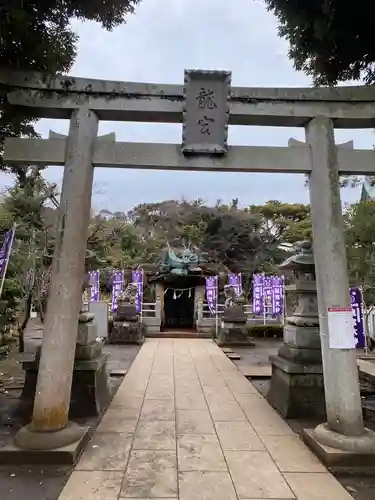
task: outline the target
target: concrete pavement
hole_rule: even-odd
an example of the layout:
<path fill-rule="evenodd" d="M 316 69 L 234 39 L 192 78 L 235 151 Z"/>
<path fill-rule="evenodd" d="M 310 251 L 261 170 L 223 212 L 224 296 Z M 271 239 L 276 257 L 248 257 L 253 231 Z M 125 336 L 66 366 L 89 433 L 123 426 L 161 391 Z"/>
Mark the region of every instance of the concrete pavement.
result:
<path fill-rule="evenodd" d="M 213 341 L 196 339 L 149 339 L 143 346 L 60 496 L 58 500 L 128 500 L 132 499 L 145 500 L 258 500 L 262 499 L 333 500 L 351 500 L 351 496 L 316 458 Z"/>

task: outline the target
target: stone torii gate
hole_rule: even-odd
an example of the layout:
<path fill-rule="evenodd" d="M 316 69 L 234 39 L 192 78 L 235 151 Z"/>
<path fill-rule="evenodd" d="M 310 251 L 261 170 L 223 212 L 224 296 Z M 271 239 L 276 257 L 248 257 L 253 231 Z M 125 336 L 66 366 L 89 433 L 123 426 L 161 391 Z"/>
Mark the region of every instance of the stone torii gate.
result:
<path fill-rule="evenodd" d="M 16 444 L 23 449 L 49 449 L 78 442 L 85 430 L 68 423 L 68 415 L 87 232 L 89 220 L 94 167 L 105 167 L 205 171 L 308 173 L 312 217 L 327 417 L 327 423 L 315 428 L 315 440 L 322 445 L 352 452 L 371 453 L 375 451 L 375 436 L 363 426 L 356 357 L 351 329 L 347 327 L 350 314 L 350 300 L 339 186 L 339 174 L 375 174 L 375 151 L 355 150 L 348 145 L 336 146 L 334 142 L 334 128 L 370 128 L 375 126 L 375 87 L 305 88 L 232 88 L 230 72 L 185 71 L 185 86 L 105 81 L 70 77 L 55 77 L 39 74 L 1 73 L 0 82 L 9 86 L 8 101 L 13 105 L 27 108 L 36 117 L 70 119 L 69 136 L 42 140 L 10 138 L 6 140 L 4 158 L 7 163 L 50 165 L 64 165 L 64 171 L 58 231 L 52 269 L 52 280 L 45 321 L 45 327 L 32 422 L 15 437 Z M 99 120 L 122 121 L 183 123 L 182 144 L 153 144 L 98 141 L 97 134 Z M 307 144 L 291 141 L 289 147 L 248 147 L 227 145 L 228 125 L 305 127 Z M 335 310 L 340 342 L 335 345 L 330 341 L 335 335 L 330 319 Z"/>

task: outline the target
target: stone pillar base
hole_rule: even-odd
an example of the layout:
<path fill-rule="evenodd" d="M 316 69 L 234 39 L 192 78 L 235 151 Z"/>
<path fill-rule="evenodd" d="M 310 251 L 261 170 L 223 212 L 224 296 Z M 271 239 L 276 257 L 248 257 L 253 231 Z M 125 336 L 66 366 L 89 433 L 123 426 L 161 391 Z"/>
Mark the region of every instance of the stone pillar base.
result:
<path fill-rule="evenodd" d="M 369 467 L 373 468 L 375 465 L 375 434 L 371 431 L 365 428 L 365 435 L 356 437 L 342 435 L 330 430 L 325 423 L 315 429 L 303 429 L 302 434 L 303 440 L 325 465 L 337 470 L 350 469 Z M 320 441 L 321 438 L 328 441 L 330 445 L 324 444 Z"/>
<path fill-rule="evenodd" d="M 322 366 L 319 364 L 298 364 L 277 355 L 269 357 L 272 365 L 272 375 L 270 387 L 267 397 L 268 402 L 285 418 L 326 418 L 325 400 L 323 374 Z"/>
<path fill-rule="evenodd" d="M 63 429 L 52 432 L 47 431 L 45 432 L 39 432 L 35 430 L 31 424 L 21 428 L 15 436 L 14 439 L 14 444 L 20 448 L 28 450 L 47 450 L 65 447 L 80 440 L 87 430 L 73 422 L 69 422 Z"/>
<path fill-rule="evenodd" d="M 80 427 L 70 422 L 64 430 L 56 432 L 37 433 L 32 431 L 30 425 L 22 428 L 15 437 L 15 441 L 7 445 L 0 449 L 0 465 L 62 465 L 60 466 L 74 465 L 83 451 L 90 437 L 90 429 L 87 427 Z"/>
<path fill-rule="evenodd" d="M 110 403 L 110 393 L 108 385 L 107 362 L 107 354 L 101 354 L 97 358 L 84 360 L 76 359 L 74 365 L 73 378 L 70 405 L 69 416 L 71 419 L 78 418 L 83 418 L 102 415 Z M 38 367 L 38 361 L 24 363 L 24 368 L 26 372 L 24 388 L 23 387 L 22 400 L 23 404 L 32 409 L 36 387 Z"/>

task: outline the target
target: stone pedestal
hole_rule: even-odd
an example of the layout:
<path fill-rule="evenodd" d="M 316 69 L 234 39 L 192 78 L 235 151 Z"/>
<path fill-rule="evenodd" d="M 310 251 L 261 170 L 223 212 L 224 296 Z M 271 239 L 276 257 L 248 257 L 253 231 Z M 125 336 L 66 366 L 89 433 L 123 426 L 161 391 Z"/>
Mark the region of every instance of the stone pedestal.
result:
<path fill-rule="evenodd" d="M 219 346 L 254 346 L 248 335 L 246 316 L 243 309 L 239 304 L 225 309 L 221 325 L 218 330 L 216 341 Z"/>
<path fill-rule="evenodd" d="M 144 330 L 138 314 L 136 310 L 136 305 L 120 300 L 118 302 L 118 307 L 114 319 L 112 328 L 108 338 L 108 343 L 113 344 L 142 344 L 144 341 Z"/>
<path fill-rule="evenodd" d="M 71 396 L 69 410 L 69 419 L 92 417 L 102 415 L 110 403 L 110 394 L 108 386 L 107 361 L 107 355 L 101 352 L 101 348 L 99 345 L 96 350 L 101 354 L 89 360 L 75 359 L 74 365 Z M 25 382 L 22 394 L 22 402 L 30 409 L 34 401 L 39 363 L 37 359 L 33 361 L 23 363 L 23 368 L 26 372 L 25 377 Z"/>
<path fill-rule="evenodd" d="M 270 404 L 279 411 L 284 418 L 325 418 L 325 405 L 323 375 L 322 365 L 294 363 L 279 356 L 271 356 L 272 372 L 272 376 L 270 389 L 267 398 Z"/>
<path fill-rule="evenodd" d="M 286 360 L 278 356 L 271 356 L 272 372 L 272 376 L 270 389 L 267 398 L 268 402 L 285 418 L 325 418 L 326 413 L 325 406 L 324 392 L 323 371 L 321 365 L 307 365 L 296 364 Z"/>
<path fill-rule="evenodd" d="M 108 340 L 108 344 L 142 344 L 144 341 L 144 336 L 142 326 L 140 322 L 118 321 L 114 321 L 113 326 L 109 335 Z"/>
<path fill-rule="evenodd" d="M 107 408 L 110 402 L 110 393 L 108 383 L 107 360 L 108 354 L 100 353 L 100 355 L 90 359 L 76 359 L 74 364 L 73 379 L 70 407 L 71 418 L 81 418 L 102 415 Z"/>
<path fill-rule="evenodd" d="M 77 340 L 75 355 L 69 413 L 69 418 L 83 418 L 102 415 L 110 403 L 110 393 L 108 385 L 107 360 L 107 354 L 102 353 L 102 344 L 96 341 L 97 335 L 97 330 L 93 314 L 87 313 L 81 313 L 79 320 Z M 22 397 L 23 402 L 28 406 L 33 403 L 35 394 L 39 363 L 40 351 L 38 351 L 34 360 L 23 363 L 23 367 L 26 372 L 25 381 Z"/>
<path fill-rule="evenodd" d="M 78 332 L 75 357 L 70 408 L 75 417 L 84 417 L 101 415 L 105 411 L 109 404 L 110 400 L 110 393 L 108 384 L 107 361 L 107 354 L 102 353 L 102 344 L 97 341 L 97 327 L 94 314 L 90 313 L 82 313 L 79 318 Z"/>
<path fill-rule="evenodd" d="M 284 344 L 279 350 L 278 355 L 270 357 L 272 368 L 272 375 L 270 388 L 267 398 L 271 405 L 276 409 L 286 418 L 306 418 L 310 417 L 325 418 L 325 402 L 323 372 L 321 358 L 319 328 L 309 327 L 300 327 L 293 325 L 286 325 L 284 332 Z"/>

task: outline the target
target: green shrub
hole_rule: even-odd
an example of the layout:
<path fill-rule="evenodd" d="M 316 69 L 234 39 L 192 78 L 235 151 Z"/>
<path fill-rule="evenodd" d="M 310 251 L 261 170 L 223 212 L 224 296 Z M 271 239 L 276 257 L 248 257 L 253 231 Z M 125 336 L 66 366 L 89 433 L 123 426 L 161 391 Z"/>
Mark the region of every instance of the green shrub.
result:
<path fill-rule="evenodd" d="M 11 350 L 11 346 L 8 344 L 4 344 L 6 345 L 0 345 L 0 360 L 4 359 L 10 352 Z"/>
<path fill-rule="evenodd" d="M 283 325 L 277 325 L 271 324 L 273 325 L 252 325 L 248 326 L 248 333 L 250 337 L 257 338 L 276 338 L 280 339 L 283 338 Z"/>
<path fill-rule="evenodd" d="M 17 294 L 11 293 L 15 290 L 9 286 L 3 288 L 3 295 L 0 301 L 0 359 L 4 359 L 9 353 L 11 349 L 10 344 L 12 341 L 11 332 L 16 325 L 17 307 L 18 303 Z M 4 280 L 7 285 L 9 280 Z"/>

